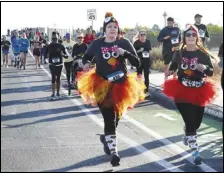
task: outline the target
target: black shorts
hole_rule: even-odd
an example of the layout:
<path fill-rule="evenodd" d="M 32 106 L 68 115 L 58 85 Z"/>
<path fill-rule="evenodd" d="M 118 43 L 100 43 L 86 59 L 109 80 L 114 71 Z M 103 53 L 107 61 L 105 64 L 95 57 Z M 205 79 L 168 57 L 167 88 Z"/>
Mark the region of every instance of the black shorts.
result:
<path fill-rule="evenodd" d="M 34 49 L 33 51 L 33 55 L 36 56 L 40 56 L 41 54 L 40 50 L 38 49 Z"/>
<path fill-rule="evenodd" d="M 57 77 L 57 82 L 61 81 L 60 80 L 61 74 L 63 67 L 63 65 L 59 66 L 49 65 L 50 70 L 52 78 L 52 83 L 55 83 L 56 79 L 54 78 Z"/>
<path fill-rule="evenodd" d="M 28 51 L 19 51 L 22 53 L 26 53 L 27 55 Z"/>
<path fill-rule="evenodd" d="M 175 52 L 171 50 L 167 51 L 169 50 L 165 50 L 161 53 L 163 54 L 164 64 L 166 65 L 170 64 L 170 63 L 172 60 L 174 53 Z"/>

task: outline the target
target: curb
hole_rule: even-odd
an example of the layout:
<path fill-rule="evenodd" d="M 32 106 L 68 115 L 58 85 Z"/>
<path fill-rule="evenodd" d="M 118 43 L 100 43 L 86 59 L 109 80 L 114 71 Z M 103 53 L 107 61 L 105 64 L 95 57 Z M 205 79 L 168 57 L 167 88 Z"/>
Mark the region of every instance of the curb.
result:
<path fill-rule="evenodd" d="M 157 85 L 150 84 L 149 89 L 150 94 L 153 99 L 160 101 L 163 105 L 168 107 L 172 109 L 176 109 L 176 107 L 174 101 L 165 95 L 165 93 L 164 95 L 160 86 L 155 86 Z M 220 121 L 223 121 L 223 107 L 216 105 L 212 104 L 205 106 L 205 114 Z"/>

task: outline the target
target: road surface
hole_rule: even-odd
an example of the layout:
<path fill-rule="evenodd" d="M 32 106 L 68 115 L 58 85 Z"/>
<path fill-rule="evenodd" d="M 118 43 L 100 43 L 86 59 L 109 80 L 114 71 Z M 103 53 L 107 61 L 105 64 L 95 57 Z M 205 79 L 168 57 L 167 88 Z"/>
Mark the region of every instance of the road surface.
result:
<path fill-rule="evenodd" d="M 54 102 L 50 101 L 51 90 L 49 69 L 48 65 L 44 65 L 38 70 L 35 69 L 35 62 L 32 56 L 28 56 L 26 70 L 18 70 L 13 67 L 7 68 L 1 68 L 1 171 L 23 171 L 76 172 L 80 171 L 103 172 L 136 172 L 134 171 L 144 172 L 223 172 L 223 140 L 221 131 L 222 123 L 205 116 L 201 127 L 198 134 L 199 142 L 204 160 L 203 164 L 196 168 L 192 163 L 188 148 L 182 144 L 183 127 L 183 123 L 177 110 L 173 110 L 165 107 L 163 103 L 158 103 L 148 98 L 134 109 L 127 112 L 120 122 L 118 129 L 118 150 L 121 157 L 121 166 L 114 168 L 109 164 L 109 157 L 104 154 L 102 144 L 100 143 L 99 136 L 103 131 L 103 119 L 99 112 L 98 108 L 84 105 L 81 99 L 74 91 L 71 97 L 67 97 L 67 90 L 63 88 L 61 93 L 62 99 Z M 65 83 L 65 73 L 62 76 L 62 83 Z"/>

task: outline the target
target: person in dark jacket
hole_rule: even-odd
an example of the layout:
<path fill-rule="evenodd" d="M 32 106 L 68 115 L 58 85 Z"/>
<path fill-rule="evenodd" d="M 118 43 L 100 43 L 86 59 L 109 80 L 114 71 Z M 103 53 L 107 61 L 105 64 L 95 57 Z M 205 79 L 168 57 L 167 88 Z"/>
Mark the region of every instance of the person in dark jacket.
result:
<path fill-rule="evenodd" d="M 162 52 L 165 66 L 164 69 L 164 74 L 168 72 L 169 66 L 172 60 L 172 59 L 174 52 L 174 48 L 178 46 L 181 40 L 181 32 L 179 28 L 175 27 L 174 28 L 174 23 L 175 23 L 173 18 L 171 17 L 170 16 L 167 20 L 168 26 L 167 26 L 161 30 L 157 39 L 158 41 L 163 43 L 163 45 Z M 165 81 L 167 79 L 166 75 L 165 77 Z M 175 75 L 174 76 L 175 78 Z"/>

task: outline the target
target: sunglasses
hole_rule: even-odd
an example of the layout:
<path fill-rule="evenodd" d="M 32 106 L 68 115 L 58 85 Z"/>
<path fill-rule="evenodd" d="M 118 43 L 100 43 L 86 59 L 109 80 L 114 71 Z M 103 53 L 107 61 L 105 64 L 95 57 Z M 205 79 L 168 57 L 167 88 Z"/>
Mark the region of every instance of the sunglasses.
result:
<path fill-rule="evenodd" d="M 78 39 L 82 39 L 84 37 L 77 37 Z"/>
<path fill-rule="evenodd" d="M 140 36 L 146 36 L 146 34 L 140 34 Z"/>
<path fill-rule="evenodd" d="M 187 33 L 186 32 L 185 37 L 192 37 L 190 36 L 194 37 L 197 37 L 197 34 L 195 33 Z"/>

